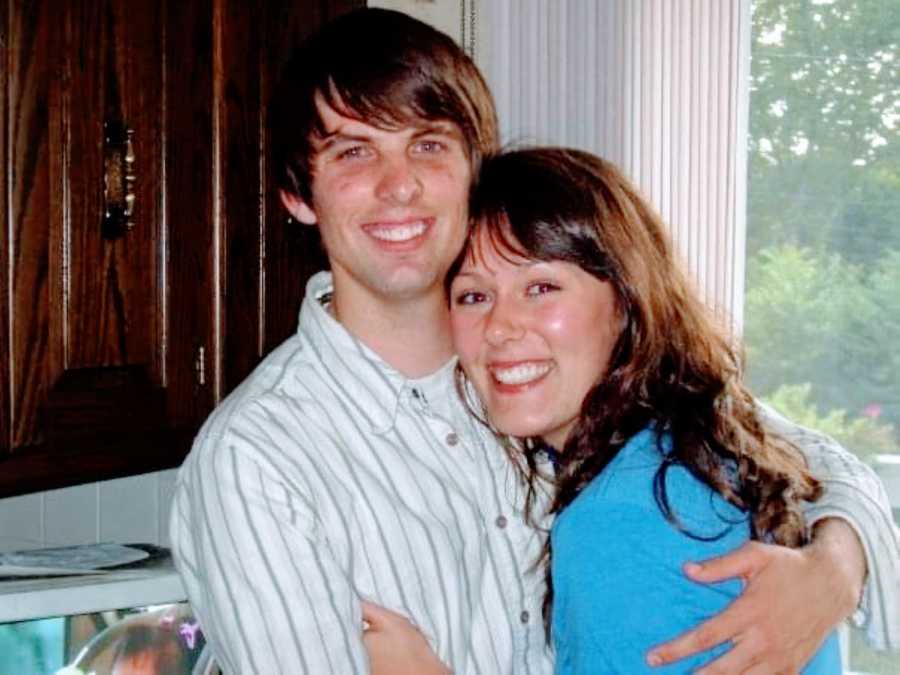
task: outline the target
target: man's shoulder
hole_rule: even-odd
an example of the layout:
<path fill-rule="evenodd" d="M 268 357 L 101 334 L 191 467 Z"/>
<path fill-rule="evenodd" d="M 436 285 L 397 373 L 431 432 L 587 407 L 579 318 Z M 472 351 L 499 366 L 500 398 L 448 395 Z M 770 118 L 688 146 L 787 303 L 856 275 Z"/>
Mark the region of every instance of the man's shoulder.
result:
<path fill-rule="evenodd" d="M 297 427 L 312 430 L 321 416 L 322 393 L 314 384 L 320 376 L 314 359 L 299 336 L 293 336 L 270 353 L 241 384 L 232 391 L 211 413 L 202 426 L 194 442 L 191 455 L 214 455 L 226 438 L 249 439 L 277 438 L 288 435 L 288 430 Z M 241 444 L 253 446 L 249 441 Z"/>
<path fill-rule="evenodd" d="M 757 399 L 756 403 L 760 421 L 768 432 L 773 433 L 788 441 L 808 455 L 812 452 L 833 452 L 842 453 L 846 452 L 845 448 L 835 439 L 823 432 L 803 425 L 793 420 L 787 418 L 771 406 Z"/>

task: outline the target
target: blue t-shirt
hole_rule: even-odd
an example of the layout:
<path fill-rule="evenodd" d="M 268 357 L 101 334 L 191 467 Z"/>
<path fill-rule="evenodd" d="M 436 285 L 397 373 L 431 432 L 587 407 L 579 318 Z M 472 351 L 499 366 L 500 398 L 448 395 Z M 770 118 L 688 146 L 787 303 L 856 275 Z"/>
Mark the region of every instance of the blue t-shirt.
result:
<path fill-rule="evenodd" d="M 596 675 L 604 673 L 690 673 L 728 650 L 728 643 L 666 667 L 650 668 L 644 658 L 650 648 L 675 637 L 725 609 L 741 593 L 741 582 L 737 579 L 710 585 L 693 583 L 683 572 L 683 564 L 729 553 L 750 539 L 749 517 L 679 465 L 668 469 L 665 484 L 671 510 L 688 532 L 703 537 L 719 537 L 710 541 L 693 538 L 666 520 L 654 497 L 654 478 L 662 462 L 655 432 L 649 429 L 634 436 L 556 520 L 552 528 L 554 601 L 552 627 L 557 675 Z M 806 675 L 838 675 L 842 669 L 837 634 L 832 634 L 802 672 Z"/>

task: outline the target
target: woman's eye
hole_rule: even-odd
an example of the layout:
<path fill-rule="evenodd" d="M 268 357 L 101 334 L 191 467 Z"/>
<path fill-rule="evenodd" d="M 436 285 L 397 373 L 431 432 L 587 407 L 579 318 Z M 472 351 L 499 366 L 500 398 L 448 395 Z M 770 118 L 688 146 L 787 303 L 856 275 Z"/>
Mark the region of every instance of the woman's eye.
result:
<path fill-rule="evenodd" d="M 548 282 L 539 282 L 531 284 L 527 287 L 526 294 L 530 296 L 537 296 L 556 291 L 561 289 L 558 285 Z"/>
<path fill-rule="evenodd" d="M 460 305 L 474 305 L 485 301 L 485 294 L 477 291 L 465 291 L 455 295 L 455 304 Z"/>

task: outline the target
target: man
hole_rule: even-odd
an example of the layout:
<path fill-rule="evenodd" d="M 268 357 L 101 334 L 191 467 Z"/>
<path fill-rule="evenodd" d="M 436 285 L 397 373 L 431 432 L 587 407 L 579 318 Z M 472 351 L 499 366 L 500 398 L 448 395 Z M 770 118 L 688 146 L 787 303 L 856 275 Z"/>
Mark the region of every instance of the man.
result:
<path fill-rule="evenodd" d="M 180 474 L 172 517 L 172 542 L 188 595 L 222 668 L 231 673 L 366 673 L 369 667 L 363 644 L 360 600 L 369 600 L 410 618 L 454 673 L 552 673 L 541 622 L 541 575 L 533 569 L 542 538 L 522 521 L 521 489 L 503 453 L 484 427 L 467 414 L 456 395 L 443 280 L 465 237 L 468 191 L 482 156 L 497 147 L 497 127 L 490 93 L 474 65 L 448 37 L 400 13 L 362 9 L 332 23 L 302 48 L 288 71 L 278 105 L 283 203 L 299 222 L 317 226 L 332 270 L 310 279 L 296 334 L 276 350 L 209 418 Z M 654 655 L 667 660 L 732 638 L 737 645 L 717 663 L 722 672 L 741 672 L 757 662 L 765 673 L 790 668 L 813 651 L 824 635 L 856 606 L 867 568 L 859 538 L 840 516 L 853 523 L 869 554 L 867 597 L 875 601 L 871 578 L 895 572 L 878 568 L 873 541 L 896 547 L 882 488 L 857 462 L 825 441 L 803 438 L 796 428 L 777 421 L 809 453 L 814 470 L 830 465 L 829 494 L 812 515 L 821 518 L 813 544 L 798 552 L 759 544 L 700 569 L 698 579 L 740 574 L 749 580 L 745 595 L 723 615 Z M 786 625 L 788 637 L 768 643 Z M 831 488 L 850 484 L 849 496 Z"/>

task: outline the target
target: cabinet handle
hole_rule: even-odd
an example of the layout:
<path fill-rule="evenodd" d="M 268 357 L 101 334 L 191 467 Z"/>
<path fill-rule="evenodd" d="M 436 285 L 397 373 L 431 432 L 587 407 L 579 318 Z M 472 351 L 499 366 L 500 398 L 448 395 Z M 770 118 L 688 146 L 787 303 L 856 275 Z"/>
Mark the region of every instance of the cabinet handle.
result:
<path fill-rule="evenodd" d="M 205 347 L 199 344 L 196 351 L 194 365 L 197 386 L 205 386 L 206 380 Z"/>
<path fill-rule="evenodd" d="M 136 169 L 136 158 L 134 150 L 134 130 L 127 127 L 120 121 L 108 120 L 104 122 L 104 210 L 101 227 L 104 238 L 117 239 L 133 228 L 136 196 L 134 189 L 137 180 Z"/>

